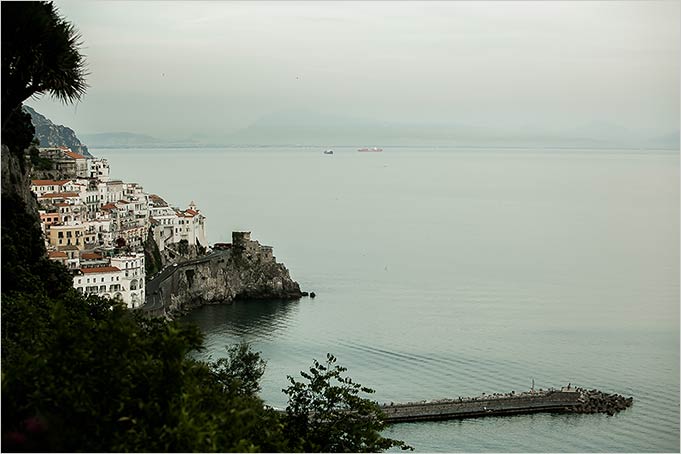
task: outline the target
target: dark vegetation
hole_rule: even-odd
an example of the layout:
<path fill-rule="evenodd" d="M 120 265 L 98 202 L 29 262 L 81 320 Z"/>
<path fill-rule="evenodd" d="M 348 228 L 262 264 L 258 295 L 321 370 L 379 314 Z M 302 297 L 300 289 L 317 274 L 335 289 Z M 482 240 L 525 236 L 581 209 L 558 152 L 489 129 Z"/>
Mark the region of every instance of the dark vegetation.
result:
<path fill-rule="evenodd" d="M 54 162 L 50 159 L 39 156 L 38 147 L 34 146 L 29 149 L 29 155 L 31 163 L 32 168 L 36 170 L 44 170 L 46 171 L 53 170 Z"/>
<path fill-rule="evenodd" d="M 21 102 L 33 93 L 50 93 L 67 102 L 80 98 L 85 88 L 83 60 L 78 50 L 78 36 L 73 27 L 59 16 L 51 3 L 2 2 L 2 125 L 3 167 L 2 216 L 2 451 L 90 451 L 186 452 L 317 451 L 377 451 L 404 444 L 379 436 L 383 426 L 377 406 L 360 395 L 372 391 L 343 376 L 345 369 L 335 365 L 335 358 L 329 356 L 325 365 L 316 362 L 300 383 L 290 377 L 291 385 L 286 391 L 291 402 L 285 414 L 266 407 L 257 395 L 265 362 L 245 344 L 230 347 L 226 358 L 210 364 L 192 359 L 187 354 L 202 347 L 202 336 L 196 327 L 144 317 L 141 312 L 128 310 L 115 301 L 83 296 L 72 288 L 72 277 L 63 266 L 47 260 L 34 202 L 26 184 L 26 162 L 24 154 L 35 134 L 29 116 L 20 111 Z"/>
<path fill-rule="evenodd" d="M 2 2 L 2 115 L 3 131 L 6 123 L 21 106 L 22 102 L 33 95 L 47 93 L 64 102 L 72 102 L 80 99 L 85 93 L 87 86 L 86 80 L 87 72 L 84 57 L 80 51 L 81 38 L 73 25 L 60 16 L 52 3 L 40 2 Z"/>
<path fill-rule="evenodd" d="M 178 244 L 178 250 L 181 255 L 187 255 L 189 252 L 189 245 L 188 240 L 184 239 L 182 239 Z"/>
<path fill-rule="evenodd" d="M 322 364 L 315 359 L 309 373 L 301 371 L 301 376 L 307 381 L 299 382 L 289 375 L 290 386 L 283 391 L 290 397 L 286 412 L 285 427 L 288 434 L 302 443 L 302 449 L 306 452 L 369 452 L 380 451 L 399 445 L 403 450 L 412 448 L 398 441 L 381 437 L 378 429 L 382 428 L 381 412 L 377 404 L 363 397 L 362 394 L 370 394 L 375 391 L 354 382 L 350 377 L 343 376 L 347 369 L 336 364 L 336 358 L 328 353 L 326 363 Z"/>
<path fill-rule="evenodd" d="M 163 266 L 163 261 L 158 246 L 154 240 L 151 227 L 147 233 L 147 237 L 144 243 L 145 263 L 145 270 L 147 278 L 151 277 L 162 270 Z"/>

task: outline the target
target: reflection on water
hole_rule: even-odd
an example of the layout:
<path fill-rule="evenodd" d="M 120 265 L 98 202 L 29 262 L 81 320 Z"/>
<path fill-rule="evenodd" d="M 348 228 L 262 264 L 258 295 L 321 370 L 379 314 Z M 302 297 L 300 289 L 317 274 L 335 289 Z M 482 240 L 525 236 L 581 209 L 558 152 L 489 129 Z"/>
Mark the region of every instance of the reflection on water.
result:
<path fill-rule="evenodd" d="M 222 344 L 227 345 L 238 342 L 243 339 L 247 341 L 254 338 L 273 338 L 288 325 L 288 320 L 297 313 L 299 301 L 268 300 L 264 301 L 237 301 L 228 304 L 208 305 L 194 310 L 180 320 L 185 322 L 197 324 L 205 335 L 205 345 L 208 351 L 212 351 L 216 347 L 222 352 Z"/>

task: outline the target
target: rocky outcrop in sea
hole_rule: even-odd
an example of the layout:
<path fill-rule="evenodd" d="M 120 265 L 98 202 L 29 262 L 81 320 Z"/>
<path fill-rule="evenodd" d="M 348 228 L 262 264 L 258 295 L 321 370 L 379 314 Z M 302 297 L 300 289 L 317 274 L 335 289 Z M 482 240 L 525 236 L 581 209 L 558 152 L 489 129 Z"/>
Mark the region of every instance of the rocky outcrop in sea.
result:
<path fill-rule="evenodd" d="M 251 300 L 280 299 L 287 300 L 298 299 L 304 295 L 298 283 L 291 278 L 289 272 L 283 264 L 277 262 L 270 247 L 261 245 L 256 241 L 250 240 L 250 232 L 233 232 L 233 242 L 226 248 L 198 258 L 169 266 L 146 283 L 146 304 L 141 308 L 152 315 L 173 317 L 204 305 L 229 303 L 236 300 Z"/>

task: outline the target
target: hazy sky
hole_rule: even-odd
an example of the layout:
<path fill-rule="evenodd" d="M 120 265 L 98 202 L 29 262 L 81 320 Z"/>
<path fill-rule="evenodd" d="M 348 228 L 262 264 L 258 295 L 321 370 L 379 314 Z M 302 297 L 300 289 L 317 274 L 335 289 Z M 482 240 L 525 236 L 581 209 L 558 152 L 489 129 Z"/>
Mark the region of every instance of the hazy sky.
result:
<path fill-rule="evenodd" d="M 56 122 L 70 126 L 78 133 L 125 131 L 180 138 L 195 135 L 217 137 L 246 126 L 263 115 L 283 110 L 296 109 L 391 121 L 454 122 L 552 128 L 596 122 L 611 123 L 663 134 L 679 127 L 681 31 L 681 3 L 677 1 L 530 2 L 345 2 L 232 2 L 56 1 L 61 13 L 82 32 L 90 72 L 88 93 L 77 106 L 64 106 L 48 97 L 26 102 Z"/>

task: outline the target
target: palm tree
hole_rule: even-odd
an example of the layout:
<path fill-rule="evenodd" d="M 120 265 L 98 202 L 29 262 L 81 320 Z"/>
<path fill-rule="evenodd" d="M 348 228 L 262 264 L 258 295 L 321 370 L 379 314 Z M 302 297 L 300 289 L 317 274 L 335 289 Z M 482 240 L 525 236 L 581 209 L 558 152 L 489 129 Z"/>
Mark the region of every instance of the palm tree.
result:
<path fill-rule="evenodd" d="M 80 100 L 88 87 L 85 79 L 88 74 L 84 56 L 80 51 L 81 37 L 73 25 L 60 16 L 52 2 L 22 2 L 1 2 L 2 20 L 1 36 L 2 50 L 2 125 L 3 133 L 10 117 L 20 108 L 23 101 L 32 96 L 48 93 L 66 104 Z"/>

